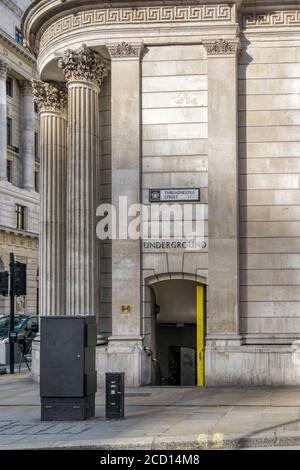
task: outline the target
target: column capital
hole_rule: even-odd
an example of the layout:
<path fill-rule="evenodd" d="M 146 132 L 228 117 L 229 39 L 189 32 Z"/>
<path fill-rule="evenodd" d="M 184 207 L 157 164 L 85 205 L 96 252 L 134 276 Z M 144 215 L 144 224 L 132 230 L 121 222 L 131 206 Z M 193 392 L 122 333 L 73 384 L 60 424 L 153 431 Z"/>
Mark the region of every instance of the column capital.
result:
<path fill-rule="evenodd" d="M 67 89 L 64 85 L 56 83 L 40 82 L 36 82 L 32 81 L 32 91 L 34 99 L 37 104 L 40 111 L 48 111 L 63 112 L 66 106 L 67 98 Z"/>
<path fill-rule="evenodd" d="M 9 67 L 7 63 L 1 60 L 0 61 L 0 78 L 5 79 L 6 79 L 8 71 L 9 71 Z"/>
<path fill-rule="evenodd" d="M 32 96 L 33 94 L 33 87 L 31 81 L 25 80 L 20 82 L 20 85 L 23 95 L 28 96 Z"/>
<path fill-rule="evenodd" d="M 68 84 L 75 81 L 84 81 L 92 83 L 100 88 L 104 79 L 107 77 L 110 69 L 109 65 L 102 56 L 84 45 L 78 52 L 70 49 L 66 50 L 63 57 L 58 60 L 58 66 L 63 72 Z"/>
<path fill-rule="evenodd" d="M 106 46 L 110 55 L 111 59 L 111 60 L 118 59 L 118 60 L 123 59 L 139 59 L 144 46 L 142 42 L 136 43 L 132 43 L 122 42 L 120 43 L 115 43 L 107 44 Z"/>
<path fill-rule="evenodd" d="M 234 39 L 224 39 L 222 38 L 213 40 L 211 39 L 203 39 L 202 43 L 206 50 L 208 56 L 216 57 L 221 56 L 237 56 L 240 51 L 241 47 L 240 40 L 236 38 Z"/>

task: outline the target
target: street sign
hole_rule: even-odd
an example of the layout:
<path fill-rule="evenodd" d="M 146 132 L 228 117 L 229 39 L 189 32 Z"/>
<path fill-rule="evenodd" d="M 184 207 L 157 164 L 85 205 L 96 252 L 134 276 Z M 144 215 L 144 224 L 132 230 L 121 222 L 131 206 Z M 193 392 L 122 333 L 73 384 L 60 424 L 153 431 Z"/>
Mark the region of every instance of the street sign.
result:
<path fill-rule="evenodd" d="M 164 189 L 149 189 L 149 202 L 200 202 L 200 188 L 166 188 Z"/>

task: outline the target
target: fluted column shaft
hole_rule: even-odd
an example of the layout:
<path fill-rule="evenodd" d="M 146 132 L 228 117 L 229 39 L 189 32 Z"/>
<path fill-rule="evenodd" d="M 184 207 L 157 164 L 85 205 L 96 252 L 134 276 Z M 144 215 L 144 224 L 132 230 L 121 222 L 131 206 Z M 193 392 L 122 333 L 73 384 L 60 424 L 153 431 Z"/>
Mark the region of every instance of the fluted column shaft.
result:
<path fill-rule="evenodd" d="M 7 137 L 6 118 L 7 117 L 6 92 L 7 65 L 2 61 L 0 61 L 0 180 L 7 180 Z"/>
<path fill-rule="evenodd" d="M 22 87 L 23 95 L 23 120 L 22 143 L 22 156 L 23 178 L 23 187 L 28 190 L 34 190 L 35 186 L 35 175 L 34 132 L 34 102 L 32 92 L 32 88 L 30 82 L 25 82 Z"/>
<path fill-rule="evenodd" d="M 42 315 L 65 315 L 65 277 L 66 265 L 65 260 L 66 190 L 66 164 L 67 120 L 65 115 L 60 112 L 42 112 L 40 116 L 41 142 L 41 188 L 40 211 L 40 255 L 39 259 L 40 273 L 40 309 Z"/>
<path fill-rule="evenodd" d="M 99 54 L 85 46 L 79 51 L 67 50 L 58 63 L 66 78 L 68 90 L 68 134 L 67 205 L 67 236 L 66 240 L 67 262 L 67 299 L 66 303 L 67 315 L 97 315 L 99 308 L 98 297 L 96 291 L 98 283 L 98 251 L 96 247 L 96 190 L 99 152 L 99 95 L 102 82 L 107 75 L 109 69 L 104 60 Z"/>
<path fill-rule="evenodd" d="M 69 119 L 69 147 L 68 170 L 67 201 L 67 315 L 96 315 L 98 310 L 96 291 L 98 267 L 95 226 L 96 222 L 96 193 L 97 161 L 99 148 L 99 87 L 90 82 L 84 81 L 70 81 L 68 85 L 69 99 L 68 113 Z"/>
<path fill-rule="evenodd" d="M 66 216 L 67 142 L 67 118 L 65 110 L 66 98 L 66 89 L 56 85 L 44 83 L 36 85 L 33 91 L 40 110 L 40 132 L 41 154 L 40 180 L 41 184 L 40 191 L 40 243 L 39 247 L 40 311 L 41 315 L 64 315 L 66 311 L 65 293 L 66 289 L 66 260 L 65 256 L 66 250 Z"/>

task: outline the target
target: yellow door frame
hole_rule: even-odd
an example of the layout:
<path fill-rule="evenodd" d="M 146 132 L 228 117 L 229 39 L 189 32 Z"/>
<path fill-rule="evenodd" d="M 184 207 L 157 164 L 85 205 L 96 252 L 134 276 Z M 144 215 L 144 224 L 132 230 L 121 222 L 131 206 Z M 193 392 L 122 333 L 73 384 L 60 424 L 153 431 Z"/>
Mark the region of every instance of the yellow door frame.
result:
<path fill-rule="evenodd" d="M 205 339 L 205 319 L 204 315 L 205 295 L 205 286 L 202 284 L 197 284 L 196 289 L 196 320 L 197 318 L 196 327 L 196 349 L 197 381 L 197 386 L 204 387 L 205 377 L 205 373 L 204 369 L 205 365 L 204 361 Z"/>

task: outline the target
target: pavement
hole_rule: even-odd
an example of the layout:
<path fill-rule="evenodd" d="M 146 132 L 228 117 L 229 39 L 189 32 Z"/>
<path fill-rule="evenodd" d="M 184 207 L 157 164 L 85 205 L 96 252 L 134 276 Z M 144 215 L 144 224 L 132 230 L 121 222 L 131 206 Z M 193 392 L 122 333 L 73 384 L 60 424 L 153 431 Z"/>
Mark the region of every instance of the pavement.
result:
<path fill-rule="evenodd" d="M 9 449 L 120 449 L 190 450 L 205 449 L 285 448 L 298 448 L 300 444 L 300 387 L 274 388 L 211 388 L 183 387 L 154 387 L 130 388 L 125 391 L 125 419 L 121 421 L 105 421 L 105 398 L 103 389 L 98 391 L 96 397 L 96 418 L 82 422 L 40 422 L 40 409 L 39 386 L 33 383 L 29 372 L 21 372 L 20 374 L 0 376 L 0 450 Z"/>

